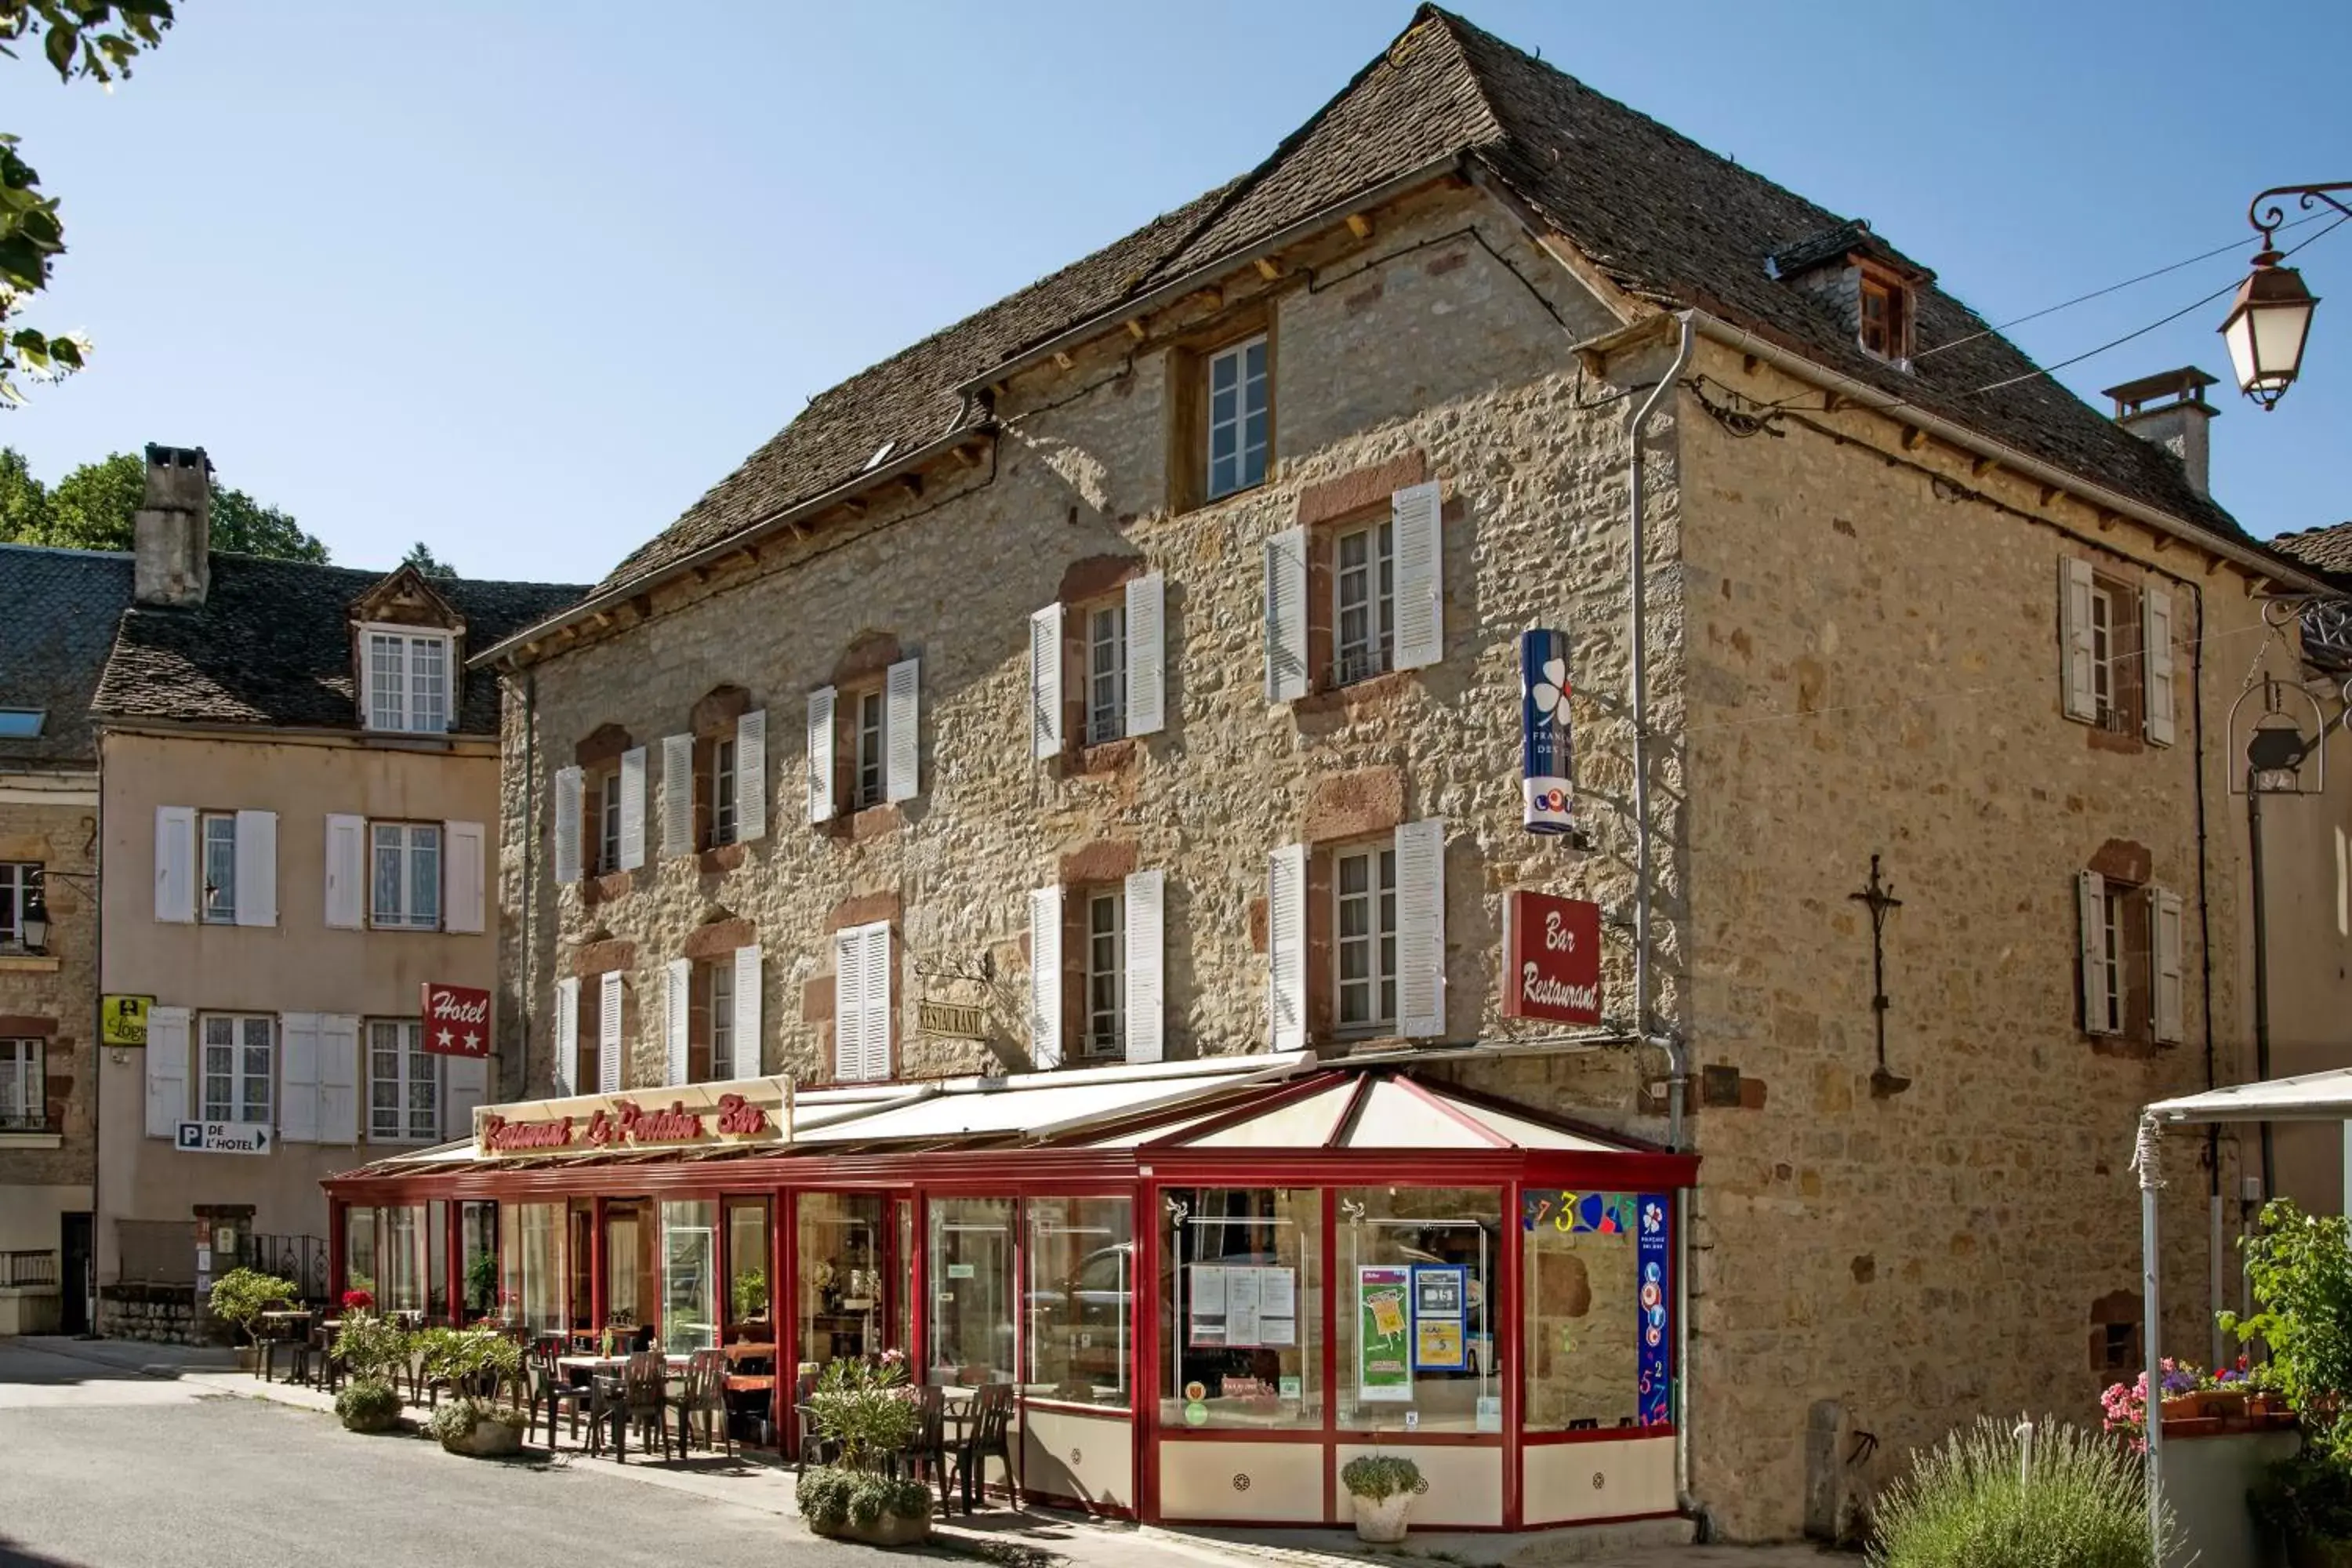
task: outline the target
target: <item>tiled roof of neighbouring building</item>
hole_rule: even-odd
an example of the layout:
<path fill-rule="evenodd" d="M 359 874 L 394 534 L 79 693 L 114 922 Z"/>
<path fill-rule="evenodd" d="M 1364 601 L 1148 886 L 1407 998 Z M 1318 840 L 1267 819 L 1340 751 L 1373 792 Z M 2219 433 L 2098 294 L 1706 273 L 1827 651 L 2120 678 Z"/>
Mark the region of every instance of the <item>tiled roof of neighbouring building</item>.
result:
<path fill-rule="evenodd" d="M 2324 573 L 2352 576 L 2352 521 L 2334 525 L 2280 534 L 2270 542 L 2272 548 Z"/>
<path fill-rule="evenodd" d="M 1664 308 L 1696 307 L 2086 480 L 2246 544 L 2253 542 L 2227 513 L 2190 488 L 2177 458 L 2121 429 L 2058 384 L 1959 300 L 1923 280 L 1916 300 L 1914 374 L 1868 356 L 1817 299 L 1772 277 L 1771 258 L 1803 255 L 1850 224 L 1864 249 L 1903 260 L 1885 241 L 1435 6 L 1423 5 L 1407 31 L 1253 172 L 828 390 L 677 521 L 614 569 L 599 592 L 642 579 L 855 478 L 887 443 L 900 454 L 982 420 L 954 389 L 1027 349 L 1342 201 L 1455 154 L 1474 160 L 1542 216 L 1629 295 Z"/>
<path fill-rule="evenodd" d="M 38 736 L 0 740 L 0 769 L 94 765 L 97 747 L 89 711 L 112 645 L 116 620 L 132 597 L 133 570 L 130 554 L 0 544 L 0 708 L 39 710 L 45 714 Z"/>
<path fill-rule="evenodd" d="M 353 675 L 351 613 L 353 603 L 386 579 L 388 574 L 215 552 L 206 602 L 196 608 L 133 607 L 121 616 L 95 704 L 103 718 L 350 730 L 361 727 Z M 576 586 L 435 578 L 430 584 L 467 622 L 467 652 L 479 649 L 577 601 L 585 590 Z M 486 735 L 499 729 L 499 700 L 494 671 L 467 670 L 455 729 Z"/>

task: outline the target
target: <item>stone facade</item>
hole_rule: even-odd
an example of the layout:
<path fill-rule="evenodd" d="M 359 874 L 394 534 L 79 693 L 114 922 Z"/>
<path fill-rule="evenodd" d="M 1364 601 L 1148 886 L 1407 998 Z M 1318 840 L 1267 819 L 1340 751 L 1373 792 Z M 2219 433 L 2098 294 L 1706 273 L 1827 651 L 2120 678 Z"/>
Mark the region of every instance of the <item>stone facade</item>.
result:
<path fill-rule="evenodd" d="M 1633 890 L 1625 584 L 1628 413 L 1664 368 L 1672 334 L 1596 352 L 1619 320 L 1482 193 L 1428 192 L 1155 320 L 1145 341 L 1102 341 L 996 389 L 1001 432 L 926 478 L 645 593 L 608 626 L 541 654 L 507 688 L 501 1016 L 521 1096 L 551 1089 L 556 980 L 620 967 L 629 996 L 624 1086 L 665 1082 L 664 964 L 753 936 L 763 950 L 761 1069 L 833 1079 L 833 932 L 889 921 L 898 1073 L 916 1077 L 1027 1066 L 1029 889 L 1136 866 L 1167 874 L 1166 1028 L 1171 1057 L 1267 1048 L 1265 923 L 1269 851 L 1444 818 L 1445 1042 L 1532 1046 L 1556 1031 L 1502 1018 L 1497 969 L 1504 891 L 1526 886 L 1624 908 Z M 1734 1536 L 1790 1535 L 1802 1523 L 1807 1429 L 1820 1415 L 1877 1433 L 1887 1458 L 1980 1408 L 2091 1415 L 2116 1321 L 2138 1284 L 2129 1135 L 2138 1104 L 2206 1081 L 2209 1037 L 2238 1039 L 2242 976 L 2191 944 L 2185 1044 L 2118 1051 L 2078 1026 L 2074 873 L 2119 840 L 2226 936 L 2241 918 L 2236 863 L 2224 845 L 2200 865 L 2196 737 L 2258 648 L 2259 609 L 2237 570 L 1872 414 L 1809 414 L 1741 440 L 1707 414 L 1732 386 L 1764 403 L 1801 389 L 1709 343 L 1651 426 L 1648 526 L 1657 1022 L 1688 1040 L 1700 1177 L 1693 1286 L 1695 1495 Z M 1276 531 L 1374 504 L 1407 473 L 1443 489 L 1444 658 L 1291 705 L 1265 700 L 1263 546 Z M 729 686 L 768 714 L 768 831 L 736 855 L 681 855 L 568 886 L 552 877 L 553 772 L 613 725 L 652 752 Z M 1165 575 L 1168 725 L 1161 734 L 1032 761 L 1028 624 L 1078 563 L 1126 558 Z M 2176 584 L 2181 733 L 2172 748 L 2111 745 L 2060 712 L 2059 552 L 2095 555 L 2106 572 Z M 1171 510 L 1169 347 L 1223 312 L 1263 311 L 1277 342 L 1269 482 L 1197 510 Z M 815 828 L 803 807 L 805 696 L 881 644 L 921 662 L 920 791 Z M 1581 849 L 1520 830 L 1517 637 L 1538 625 L 1572 633 Z M 1437 1069 L 1550 1110 L 1663 1138 L 1663 1052 L 1585 1045 Z M 2180 1342 L 2205 1352 L 2206 1175 L 2183 1144 L 2168 1201 Z M 1874 1095 L 1868 920 L 1850 899 L 1877 852 L 1906 904 L 1888 938 L 1889 1068 L 1909 1084 Z M 924 1038 L 921 999 L 979 1005 L 984 1042 Z M 1603 969 L 1610 1014 L 1624 1017 L 1632 961 L 1613 939 Z"/>

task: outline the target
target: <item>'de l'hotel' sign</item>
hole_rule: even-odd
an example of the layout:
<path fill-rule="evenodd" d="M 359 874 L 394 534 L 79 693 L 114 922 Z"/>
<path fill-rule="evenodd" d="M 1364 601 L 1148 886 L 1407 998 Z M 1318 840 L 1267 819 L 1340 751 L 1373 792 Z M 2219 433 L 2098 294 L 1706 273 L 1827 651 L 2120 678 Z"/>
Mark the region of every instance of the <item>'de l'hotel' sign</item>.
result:
<path fill-rule="evenodd" d="M 728 1083 L 677 1086 L 627 1094 L 579 1097 L 478 1107 L 475 1121 L 476 1153 L 480 1158 L 781 1142 L 789 1141 L 790 1089 L 781 1080 L 761 1079 Z"/>

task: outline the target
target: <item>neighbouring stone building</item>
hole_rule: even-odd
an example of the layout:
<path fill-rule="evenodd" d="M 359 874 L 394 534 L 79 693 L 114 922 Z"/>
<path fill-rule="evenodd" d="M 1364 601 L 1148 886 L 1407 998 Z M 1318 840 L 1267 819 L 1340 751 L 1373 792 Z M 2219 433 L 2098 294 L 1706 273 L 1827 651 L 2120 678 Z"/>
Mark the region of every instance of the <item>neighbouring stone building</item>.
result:
<path fill-rule="evenodd" d="M 2214 735 L 2250 668 L 2296 674 L 2296 646 L 2264 621 L 2266 595 L 2329 584 L 2252 540 L 2205 492 L 2206 405 L 2193 373 L 2130 386 L 2121 424 L 2076 401 L 1870 227 L 1809 204 L 1443 11 L 1430 8 L 1255 170 L 830 390 L 577 604 L 478 650 L 506 677 L 500 880 L 503 1093 L 520 1099 L 789 1073 L 805 1087 L 1307 1048 L 1385 1063 L 1701 1156 L 1682 1280 L 1684 1502 L 1738 1538 L 1829 1528 L 1894 1459 L 1978 1410 L 2092 1414 L 2096 1390 L 2137 1366 L 2140 1307 L 2132 1128 L 2143 1101 L 2249 1073 L 2243 837 L 2222 830 L 2229 779 Z M 1603 1026 L 1580 1033 L 1504 1016 L 1503 908 L 1523 888 L 1592 900 L 1607 910 Z M 1523 831 L 1520 632 L 1569 633 L 1579 841 Z M 2242 1162 L 2227 1136 L 2167 1189 L 2173 1343 L 2206 1344 L 2208 1263 Z M 1629 564 L 1633 463 L 1644 478 L 1646 775 L 1635 773 Z M 1873 865 L 1902 900 L 1884 930 L 1885 1004 L 1874 1006 Z M 1647 926 L 1653 997 L 1637 1006 L 1633 931 Z"/>
<path fill-rule="evenodd" d="M 241 1259 L 289 1274 L 315 1296 L 325 1291 L 326 1208 L 318 1183 L 373 1147 L 428 1145 L 468 1126 L 495 1064 L 427 1039 L 424 986 L 491 988 L 497 940 L 489 862 L 499 802 L 496 680 L 464 669 L 465 654 L 577 598 L 578 588 L 381 574 L 209 550 L 210 464 L 201 449 L 151 447 L 132 559 L 101 558 L 123 578 L 92 703 L 98 731 L 99 800 L 74 845 L 85 862 L 96 840 L 104 935 L 100 991 L 144 1015 L 143 1044 L 107 1051 L 98 1068 L 98 1274 L 119 1330 L 151 1326 Z"/>
<path fill-rule="evenodd" d="M 98 1026 L 98 749 L 88 710 L 110 644 L 112 626 L 131 593 L 131 560 L 123 554 L 0 545 L 0 619 L 10 628 L 0 663 L 0 1332 L 85 1331 L 89 1326 L 97 1128 L 94 1075 Z"/>

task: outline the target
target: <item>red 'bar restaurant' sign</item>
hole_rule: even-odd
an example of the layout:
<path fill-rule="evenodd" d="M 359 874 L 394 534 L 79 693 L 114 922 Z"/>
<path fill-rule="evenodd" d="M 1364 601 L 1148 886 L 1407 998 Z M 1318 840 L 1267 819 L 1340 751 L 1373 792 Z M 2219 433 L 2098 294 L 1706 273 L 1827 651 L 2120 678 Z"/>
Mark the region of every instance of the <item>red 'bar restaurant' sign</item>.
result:
<path fill-rule="evenodd" d="M 781 1104 L 762 1105 L 736 1091 L 691 1085 L 670 1092 L 667 1106 L 644 1106 L 626 1097 L 589 1097 L 482 1108 L 477 1112 L 476 1152 L 483 1157 L 572 1152 L 605 1152 L 655 1147 L 708 1146 L 778 1141 L 782 1137 Z"/>
<path fill-rule="evenodd" d="M 1593 902 L 1515 889 L 1507 893 L 1504 916 L 1505 974 L 1503 1013 L 1507 1016 L 1588 1025 L 1601 1022 L 1601 910 Z"/>
<path fill-rule="evenodd" d="M 424 1026 L 424 1048 L 428 1054 L 484 1058 L 490 1051 L 490 992 L 486 989 L 442 984 L 427 981 L 422 985 L 422 1015 Z"/>

